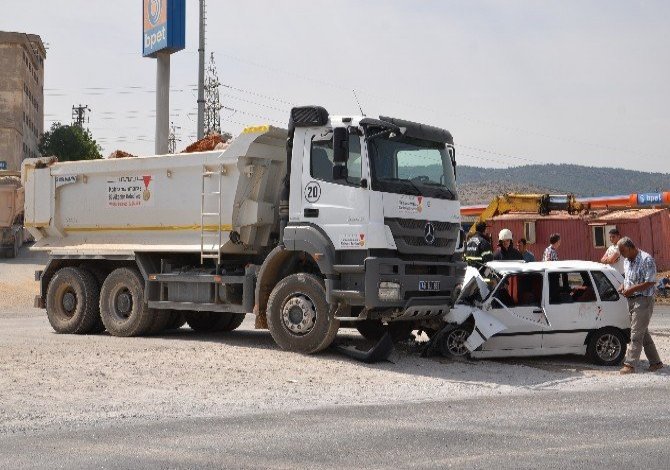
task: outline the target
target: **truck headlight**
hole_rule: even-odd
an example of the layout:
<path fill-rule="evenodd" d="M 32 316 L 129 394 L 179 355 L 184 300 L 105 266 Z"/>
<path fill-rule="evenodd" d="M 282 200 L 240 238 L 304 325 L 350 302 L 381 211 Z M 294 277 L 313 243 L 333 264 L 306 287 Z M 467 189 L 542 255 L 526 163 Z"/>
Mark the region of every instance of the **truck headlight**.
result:
<path fill-rule="evenodd" d="M 393 301 L 401 299 L 401 284 L 396 282 L 391 282 L 383 281 L 385 282 L 380 282 L 378 292 L 378 297 L 380 300 L 389 301 L 393 300 Z"/>

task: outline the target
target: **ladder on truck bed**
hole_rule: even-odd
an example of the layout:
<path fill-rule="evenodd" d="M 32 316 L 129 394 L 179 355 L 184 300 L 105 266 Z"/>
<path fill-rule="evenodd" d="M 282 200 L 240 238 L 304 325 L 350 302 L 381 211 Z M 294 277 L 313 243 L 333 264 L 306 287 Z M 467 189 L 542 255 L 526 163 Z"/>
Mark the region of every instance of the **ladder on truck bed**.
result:
<path fill-rule="evenodd" d="M 215 167 L 203 165 L 201 192 L 201 222 L 200 226 L 201 234 L 201 264 L 204 264 L 206 259 L 214 259 L 216 263 L 216 272 L 219 272 L 221 256 L 222 236 L 222 181 L 225 170 L 224 166 L 221 164 Z M 212 212 L 212 204 L 207 204 L 208 201 L 212 201 L 216 196 L 216 212 Z M 209 178 L 212 182 L 207 190 L 208 185 L 205 183 Z"/>

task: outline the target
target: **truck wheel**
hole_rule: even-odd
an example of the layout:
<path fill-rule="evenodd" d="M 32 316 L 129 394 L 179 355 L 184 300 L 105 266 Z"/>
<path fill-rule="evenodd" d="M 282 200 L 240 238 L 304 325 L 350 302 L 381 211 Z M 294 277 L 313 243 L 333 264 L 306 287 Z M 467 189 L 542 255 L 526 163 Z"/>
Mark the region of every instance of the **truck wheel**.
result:
<path fill-rule="evenodd" d="M 211 312 L 204 312 L 200 313 L 196 312 L 191 312 L 186 314 L 186 321 L 193 330 L 200 332 L 225 332 L 232 331 L 240 326 L 245 317 L 244 313 L 231 314 Z"/>
<path fill-rule="evenodd" d="M 140 274 L 136 269 L 128 268 L 119 268 L 111 272 L 104 282 L 100 294 L 100 313 L 104 324 L 108 332 L 113 335 L 126 337 L 146 334 L 154 321 L 153 311 L 144 304 L 144 282 Z"/>
<path fill-rule="evenodd" d="M 86 334 L 95 330 L 96 322 L 99 317 L 99 289 L 93 276 L 87 271 L 72 267 L 66 267 L 57 271 L 48 286 L 46 298 L 46 307 L 48 320 L 55 331 L 59 333 L 80 334 Z"/>
<path fill-rule="evenodd" d="M 98 286 L 98 290 L 100 290 L 104 281 L 106 276 L 105 272 L 94 265 L 87 263 L 79 266 L 79 268 L 90 273 L 96 281 Z M 97 334 L 101 333 L 105 331 L 105 326 L 102 321 L 99 311 L 99 306 L 98 308 L 98 313 L 95 325 L 90 332 L 92 334 Z"/>
<path fill-rule="evenodd" d="M 612 366 L 619 365 L 623 360 L 625 356 L 627 347 L 627 339 L 624 333 L 620 330 L 616 328 L 604 328 L 593 333 L 588 340 L 587 349 L 587 358 L 595 364 L 605 366 Z"/>
<path fill-rule="evenodd" d="M 267 318 L 269 331 L 277 344 L 283 349 L 290 351 L 305 353 L 316 353 L 330 346 L 336 335 L 339 327 L 339 322 L 330 311 L 329 306 L 326 300 L 325 289 L 321 281 L 314 275 L 303 273 L 297 273 L 289 276 L 280 281 L 271 292 L 267 306 Z"/>
<path fill-rule="evenodd" d="M 14 242 L 13 248 L 10 251 L 10 257 L 13 258 L 17 258 L 19 255 L 22 237 L 22 233 L 20 230 L 16 235 Z"/>
<path fill-rule="evenodd" d="M 356 323 L 355 327 L 364 338 L 370 341 L 377 342 L 383 337 L 385 333 L 389 332 L 394 343 L 405 340 L 409 338 L 413 329 L 414 323 L 401 321 L 397 322 L 392 322 L 384 326 L 380 320 L 365 320 L 357 322 Z"/>

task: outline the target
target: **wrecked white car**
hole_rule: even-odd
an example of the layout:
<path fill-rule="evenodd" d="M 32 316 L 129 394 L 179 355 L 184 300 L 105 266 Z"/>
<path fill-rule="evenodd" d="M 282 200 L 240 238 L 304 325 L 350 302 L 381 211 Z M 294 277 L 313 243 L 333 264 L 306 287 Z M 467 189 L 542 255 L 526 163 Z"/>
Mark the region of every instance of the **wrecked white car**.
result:
<path fill-rule="evenodd" d="M 456 305 L 444 318 L 447 325 L 439 334 L 438 343 L 442 353 L 454 356 L 469 355 L 474 358 L 511 357 L 565 354 L 585 355 L 598 365 L 617 365 L 623 360 L 630 335 L 630 323 L 627 300 L 616 291 L 624 279 L 614 269 L 598 263 L 579 261 L 529 263 L 509 262 L 489 262 L 479 271 L 469 267 L 465 285 Z"/>

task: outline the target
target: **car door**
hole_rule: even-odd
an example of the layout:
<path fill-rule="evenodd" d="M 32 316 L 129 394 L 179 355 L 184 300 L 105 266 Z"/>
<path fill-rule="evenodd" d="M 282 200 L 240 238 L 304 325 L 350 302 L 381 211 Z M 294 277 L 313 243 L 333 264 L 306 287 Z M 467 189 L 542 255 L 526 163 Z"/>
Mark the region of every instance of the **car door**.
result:
<path fill-rule="evenodd" d="M 607 273 L 613 278 L 608 277 L 608 275 L 601 271 L 594 270 L 590 272 L 598 294 L 598 310 L 596 315 L 594 329 L 597 329 L 609 326 L 613 326 L 624 330 L 630 328 L 630 317 L 627 300 L 619 294 L 616 287 L 619 274 L 615 271 L 611 270 Z"/>
<path fill-rule="evenodd" d="M 302 208 L 304 222 L 316 224 L 326 232 L 336 249 L 367 249 L 368 242 L 369 210 L 369 192 L 367 188 L 366 177 L 368 170 L 366 160 L 363 156 L 361 148 L 361 137 L 356 134 L 351 134 L 348 139 L 349 151 L 349 159 L 347 163 L 348 175 L 346 179 L 334 180 L 333 175 L 333 132 L 329 130 L 320 130 L 305 139 L 305 152 L 308 156 L 302 172 L 303 189 Z"/>
<path fill-rule="evenodd" d="M 588 333 L 595 328 L 596 317 L 599 311 L 598 299 L 589 272 L 588 271 L 552 272 L 547 273 L 548 296 L 545 306 L 545 310 L 551 329 L 544 334 L 542 348 L 546 349 L 583 346 Z"/>
<path fill-rule="evenodd" d="M 541 306 L 543 291 L 544 278 L 541 272 L 535 273 L 514 273 L 506 275 L 498 284 L 493 292 L 484 303 L 484 309 L 495 317 L 508 328 L 497 334 L 484 343 L 482 349 L 486 351 L 507 350 L 505 351 L 541 349 L 542 335 L 548 326 Z"/>

